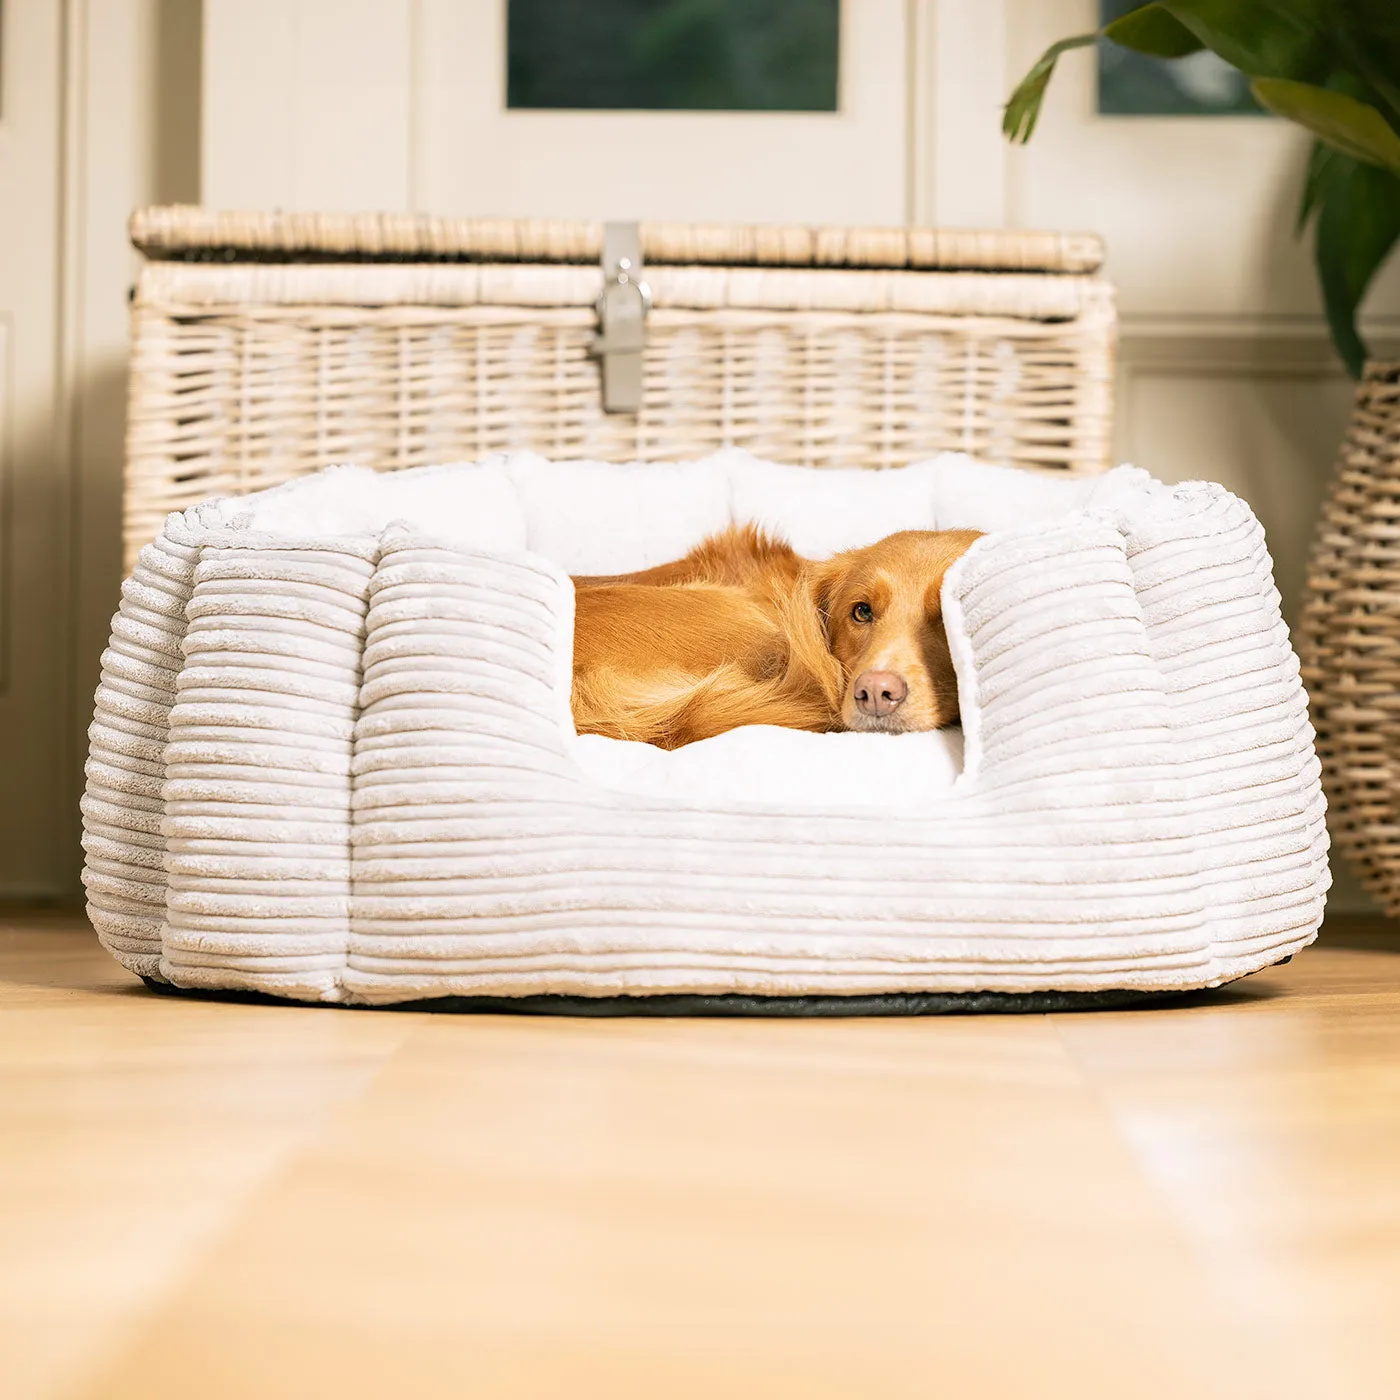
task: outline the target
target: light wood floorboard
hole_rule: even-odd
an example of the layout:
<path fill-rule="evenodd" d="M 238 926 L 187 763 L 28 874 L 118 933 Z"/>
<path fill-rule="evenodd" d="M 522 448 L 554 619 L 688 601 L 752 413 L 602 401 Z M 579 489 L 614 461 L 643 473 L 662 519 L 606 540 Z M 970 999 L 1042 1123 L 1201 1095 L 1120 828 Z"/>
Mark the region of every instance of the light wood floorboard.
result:
<path fill-rule="evenodd" d="M 1130 1012 L 845 1021 L 583 1020 L 377 1012 L 187 1001 L 153 996 L 103 954 L 77 914 L 0 916 L 0 1397 L 514 1397 L 923 1396 L 956 1397 L 1393 1397 L 1400 1394 L 1400 942 L 1387 925 L 1342 930 L 1286 966 L 1185 1005 Z"/>

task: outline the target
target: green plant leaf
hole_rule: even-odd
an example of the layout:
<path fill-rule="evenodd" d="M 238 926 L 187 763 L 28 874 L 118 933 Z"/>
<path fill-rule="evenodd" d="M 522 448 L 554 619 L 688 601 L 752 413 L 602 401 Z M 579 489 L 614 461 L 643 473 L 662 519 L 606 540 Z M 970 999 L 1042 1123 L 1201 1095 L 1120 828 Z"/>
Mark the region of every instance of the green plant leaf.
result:
<path fill-rule="evenodd" d="M 1315 138 L 1312 143 L 1295 229 L 1295 236 L 1301 236 L 1311 218 L 1316 212 L 1327 184 L 1334 175 L 1337 161 L 1347 159 L 1332 147 Z"/>
<path fill-rule="evenodd" d="M 1333 8 L 1339 0 L 1159 0 L 1160 5 L 1221 58 L 1249 76 L 1288 78 L 1305 81 L 1322 80 L 1335 57 L 1335 45 L 1330 35 L 1335 23 Z"/>
<path fill-rule="evenodd" d="M 1320 139 L 1339 151 L 1356 159 L 1400 173 L 1400 137 L 1373 106 L 1343 93 L 1301 82 L 1272 78 L 1257 78 L 1250 84 L 1256 99 L 1269 110 L 1308 129 Z"/>
<path fill-rule="evenodd" d="M 1367 353 L 1356 327 L 1356 312 L 1373 278 L 1400 239 L 1400 175 L 1340 153 L 1333 158 L 1318 192 L 1315 257 L 1329 324 L 1337 348 L 1353 377 L 1360 377 Z"/>
<path fill-rule="evenodd" d="M 1014 142 L 1028 142 L 1036 125 L 1047 86 L 1059 56 L 1066 51 L 1095 43 L 1100 35 L 1095 32 L 1076 36 L 1057 42 L 1044 53 L 1013 92 L 1005 107 L 1002 128 L 1005 135 Z"/>
<path fill-rule="evenodd" d="M 1102 29 L 1101 35 L 1119 45 L 1139 53 L 1167 59 L 1182 57 L 1201 50 L 1204 46 L 1200 39 L 1177 19 L 1161 3 L 1150 3 L 1114 20 Z"/>
<path fill-rule="evenodd" d="M 1334 14 L 1338 54 L 1344 65 L 1352 69 L 1374 93 L 1377 106 L 1381 107 L 1392 127 L 1400 132 L 1400 6 L 1393 0 L 1347 0 L 1346 5 L 1336 7 Z"/>

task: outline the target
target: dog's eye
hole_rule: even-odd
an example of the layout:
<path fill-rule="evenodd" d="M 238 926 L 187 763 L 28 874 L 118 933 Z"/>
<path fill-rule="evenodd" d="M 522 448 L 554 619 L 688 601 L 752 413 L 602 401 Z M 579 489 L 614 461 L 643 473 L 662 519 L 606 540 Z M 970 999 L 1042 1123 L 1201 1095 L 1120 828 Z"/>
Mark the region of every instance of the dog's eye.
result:
<path fill-rule="evenodd" d="M 861 623 L 868 623 L 873 621 L 873 610 L 868 602 L 857 602 L 852 609 L 851 615 L 854 620 Z"/>

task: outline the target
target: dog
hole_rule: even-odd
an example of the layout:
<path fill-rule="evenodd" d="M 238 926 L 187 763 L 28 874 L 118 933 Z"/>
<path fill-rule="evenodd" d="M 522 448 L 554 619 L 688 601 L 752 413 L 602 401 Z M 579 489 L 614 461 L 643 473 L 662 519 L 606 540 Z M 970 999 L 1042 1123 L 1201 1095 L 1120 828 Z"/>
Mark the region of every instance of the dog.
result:
<path fill-rule="evenodd" d="M 941 585 L 947 570 L 980 535 L 975 531 L 906 531 L 824 561 L 806 560 L 780 539 L 747 524 L 712 535 L 680 560 L 626 575 L 577 577 L 572 709 L 578 732 L 645 741 L 669 750 L 743 725 L 770 724 L 818 732 L 844 730 L 896 733 L 945 727 L 959 719 L 957 685 L 941 609 Z"/>

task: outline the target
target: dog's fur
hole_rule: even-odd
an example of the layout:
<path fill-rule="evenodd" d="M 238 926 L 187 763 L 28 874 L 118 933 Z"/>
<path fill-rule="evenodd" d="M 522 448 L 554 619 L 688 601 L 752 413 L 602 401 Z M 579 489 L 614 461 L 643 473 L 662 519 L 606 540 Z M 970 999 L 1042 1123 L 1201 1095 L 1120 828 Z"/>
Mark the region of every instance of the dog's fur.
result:
<path fill-rule="evenodd" d="M 801 558 L 784 542 L 745 525 L 713 535 L 679 561 L 627 575 L 576 578 L 576 615 L 572 705 L 577 730 L 674 748 L 748 724 L 771 724 L 807 730 L 862 729 L 894 732 L 939 728 L 959 719 L 956 682 L 941 614 L 941 583 L 947 569 L 977 537 L 976 531 L 908 531 L 820 563 Z M 893 673 L 907 685 L 907 697 L 889 714 L 872 715 L 856 704 L 856 680 L 869 672 Z"/>

